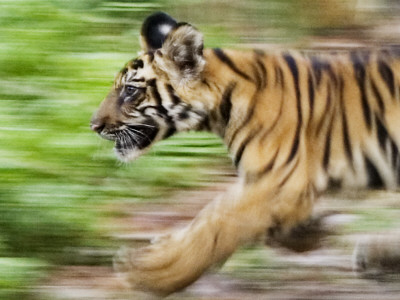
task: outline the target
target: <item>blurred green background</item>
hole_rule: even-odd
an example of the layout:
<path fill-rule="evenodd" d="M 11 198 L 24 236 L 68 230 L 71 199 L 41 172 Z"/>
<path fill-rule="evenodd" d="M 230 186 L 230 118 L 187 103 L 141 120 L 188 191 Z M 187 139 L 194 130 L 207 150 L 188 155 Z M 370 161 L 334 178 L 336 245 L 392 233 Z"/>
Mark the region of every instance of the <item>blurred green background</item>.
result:
<path fill-rule="evenodd" d="M 225 149 L 217 138 L 205 133 L 191 133 L 179 135 L 157 145 L 150 153 L 129 165 L 118 163 L 112 152 L 112 143 L 102 140 L 89 130 L 89 121 L 93 112 L 106 94 L 117 71 L 139 51 L 138 37 L 141 24 L 145 17 L 154 11 L 163 10 L 180 20 L 195 24 L 204 34 L 206 47 L 264 47 L 281 45 L 299 47 L 321 47 L 316 41 L 327 38 L 335 45 L 336 40 L 357 38 L 361 42 L 377 43 L 373 35 L 377 27 L 397 19 L 397 1 L 284 0 L 212 1 L 188 0 L 115 1 L 99 0 L 0 0 L 0 299 L 32 298 L 31 287 L 56 266 L 82 263 L 78 249 L 116 249 L 110 237 L 110 220 L 122 213 L 117 205 L 142 202 L 163 202 L 178 189 L 190 189 L 211 184 L 219 175 L 216 169 L 231 167 Z M 96 263 L 106 265 L 109 261 L 106 255 Z M 380 43 L 394 41 L 382 34 Z"/>

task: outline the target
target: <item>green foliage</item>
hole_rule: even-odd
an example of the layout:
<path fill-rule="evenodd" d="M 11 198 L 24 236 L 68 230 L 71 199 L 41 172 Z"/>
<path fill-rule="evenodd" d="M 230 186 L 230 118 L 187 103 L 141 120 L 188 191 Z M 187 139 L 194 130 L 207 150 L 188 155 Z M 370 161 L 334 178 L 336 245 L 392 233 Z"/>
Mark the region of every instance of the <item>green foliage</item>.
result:
<path fill-rule="evenodd" d="M 16 300 L 29 299 L 29 287 L 33 285 L 40 277 L 44 276 L 47 265 L 42 261 L 33 259 L 19 258 L 0 258 L 0 299 Z"/>

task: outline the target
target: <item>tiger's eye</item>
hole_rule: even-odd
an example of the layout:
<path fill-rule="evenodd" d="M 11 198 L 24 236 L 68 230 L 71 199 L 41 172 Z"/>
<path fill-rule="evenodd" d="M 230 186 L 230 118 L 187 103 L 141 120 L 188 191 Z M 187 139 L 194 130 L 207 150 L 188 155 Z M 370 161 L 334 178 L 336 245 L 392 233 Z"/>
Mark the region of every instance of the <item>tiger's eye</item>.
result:
<path fill-rule="evenodd" d="M 136 88 L 132 86 L 127 86 L 126 89 L 126 93 L 129 95 L 133 95 L 136 91 L 137 93 L 137 88 Z"/>

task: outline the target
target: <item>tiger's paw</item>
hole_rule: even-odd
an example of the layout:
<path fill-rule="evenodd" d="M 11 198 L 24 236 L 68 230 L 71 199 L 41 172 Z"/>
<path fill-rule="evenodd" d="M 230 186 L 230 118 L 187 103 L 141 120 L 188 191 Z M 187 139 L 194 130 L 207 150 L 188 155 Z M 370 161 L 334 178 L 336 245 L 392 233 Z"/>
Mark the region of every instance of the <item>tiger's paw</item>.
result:
<path fill-rule="evenodd" d="M 366 237 L 358 242 L 353 255 L 353 268 L 360 276 L 367 278 L 378 278 L 390 274 L 400 274 L 400 235 L 396 234 L 387 234 L 383 235 Z"/>
<path fill-rule="evenodd" d="M 154 244 L 138 249 L 121 248 L 116 255 L 113 262 L 115 270 L 127 281 L 129 285 L 135 292 L 140 291 L 159 297 L 164 297 L 174 292 L 181 290 L 194 281 L 201 275 L 204 269 L 200 263 L 204 257 L 198 258 L 195 253 L 195 249 L 201 245 L 188 245 L 178 239 L 167 236 Z"/>
<path fill-rule="evenodd" d="M 164 267 L 165 267 L 170 263 L 168 260 L 164 261 L 155 255 L 151 254 L 156 250 L 151 246 L 139 249 L 131 249 L 123 246 L 116 254 L 113 261 L 114 270 L 126 280 L 131 288 L 135 293 L 141 292 L 146 295 L 146 299 L 150 297 L 155 297 L 155 299 L 165 296 L 174 291 L 174 289 L 168 285 L 168 276 L 162 276 Z"/>

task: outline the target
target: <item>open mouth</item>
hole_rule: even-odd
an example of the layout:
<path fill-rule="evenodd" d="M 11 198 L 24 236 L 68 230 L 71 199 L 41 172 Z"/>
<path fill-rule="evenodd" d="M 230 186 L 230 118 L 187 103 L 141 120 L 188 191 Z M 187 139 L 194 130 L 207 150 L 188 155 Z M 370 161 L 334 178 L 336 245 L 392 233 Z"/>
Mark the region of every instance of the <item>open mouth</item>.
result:
<path fill-rule="evenodd" d="M 116 135 L 115 144 L 115 148 L 119 153 L 123 155 L 131 150 L 141 150 L 149 146 L 155 139 L 159 130 L 157 126 L 150 124 L 142 124 L 138 125 L 129 125 L 123 130 L 119 131 Z"/>

